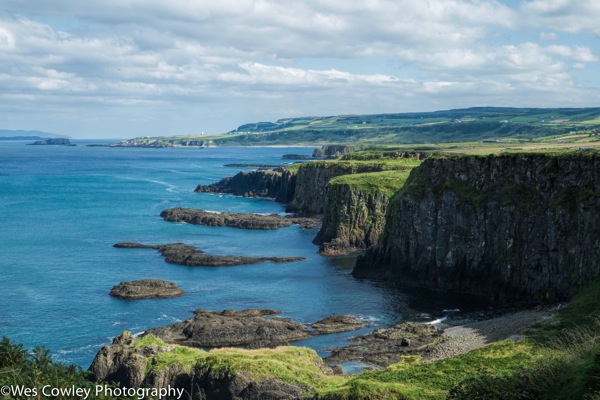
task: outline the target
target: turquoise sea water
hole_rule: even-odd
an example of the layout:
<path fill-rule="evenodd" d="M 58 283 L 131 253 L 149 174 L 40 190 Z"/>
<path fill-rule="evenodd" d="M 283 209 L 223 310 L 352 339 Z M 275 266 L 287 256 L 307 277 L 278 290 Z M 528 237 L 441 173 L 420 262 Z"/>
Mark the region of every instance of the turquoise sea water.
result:
<path fill-rule="evenodd" d="M 429 311 L 433 318 L 443 314 L 443 308 L 461 307 L 458 300 L 402 291 L 350 277 L 353 258 L 329 258 L 318 255 L 312 241 L 317 231 L 290 227 L 274 231 L 247 231 L 228 228 L 215 228 L 165 222 L 158 216 L 164 208 L 183 206 L 209 210 L 260 213 L 281 213 L 284 206 L 267 199 L 252 199 L 192 192 L 196 185 L 212 183 L 239 170 L 222 166 L 228 163 L 280 164 L 283 153 L 312 154 L 312 148 L 250 148 L 153 149 L 86 147 L 83 140 L 73 147 L 53 146 L 29 146 L 23 141 L 0 142 L 0 335 L 30 347 L 41 345 L 49 348 L 56 359 L 87 368 L 100 347 L 125 330 L 136 332 L 190 318 L 192 309 L 202 308 L 211 310 L 255 308 L 272 308 L 284 311 L 282 315 L 306 324 L 332 314 L 345 313 L 358 315 L 370 321 L 374 329 Z M 268 263 L 246 266 L 211 268 L 168 265 L 156 251 L 144 249 L 115 249 L 113 243 L 131 241 L 149 244 L 184 242 L 214 254 L 262 256 L 305 256 L 307 261 L 283 264 Z M 158 278 L 176 282 L 187 294 L 176 299 L 124 301 L 108 296 L 110 289 L 119 282 L 145 278 Z M 353 333 L 314 338 L 298 343 L 316 348 L 323 356 L 331 346 L 342 344 Z"/>

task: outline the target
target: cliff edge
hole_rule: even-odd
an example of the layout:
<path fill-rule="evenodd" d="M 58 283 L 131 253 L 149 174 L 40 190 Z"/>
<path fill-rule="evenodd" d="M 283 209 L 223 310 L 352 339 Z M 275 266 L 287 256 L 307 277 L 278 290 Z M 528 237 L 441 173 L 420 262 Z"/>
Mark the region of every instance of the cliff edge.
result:
<path fill-rule="evenodd" d="M 427 159 L 420 167 L 413 170 L 403 188 L 394 195 L 388 207 L 384 232 L 379 243 L 359 259 L 353 272 L 353 276 L 390 280 L 406 285 L 483 295 L 501 303 L 533 303 L 559 301 L 570 298 L 580 286 L 600 276 L 600 156 L 596 153 L 577 152 L 565 154 L 522 154 L 483 156 L 447 156 Z"/>

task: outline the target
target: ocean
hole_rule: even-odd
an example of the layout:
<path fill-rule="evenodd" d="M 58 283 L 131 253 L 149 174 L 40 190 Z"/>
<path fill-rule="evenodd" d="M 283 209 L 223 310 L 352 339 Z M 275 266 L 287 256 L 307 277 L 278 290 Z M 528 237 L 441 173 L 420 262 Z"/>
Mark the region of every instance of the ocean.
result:
<path fill-rule="evenodd" d="M 44 345 L 57 361 L 75 364 L 87 369 L 99 349 L 125 330 L 135 333 L 189 318 L 192 310 L 200 308 L 210 310 L 264 308 L 281 310 L 283 315 L 302 323 L 310 323 L 332 314 L 354 314 L 370 322 L 370 328 L 355 332 L 316 337 L 295 344 L 312 347 L 324 357 L 331 347 L 343 344 L 351 336 L 408 319 L 432 319 L 443 317 L 445 309 L 466 307 L 462 299 L 418 291 L 410 292 L 351 277 L 354 257 L 324 257 L 317 254 L 318 247 L 311 243 L 317 231 L 294 226 L 273 231 L 250 231 L 219 227 L 204 227 L 163 221 L 159 214 L 164 208 L 187 207 L 209 210 L 254 213 L 284 213 L 284 206 L 271 200 L 192 192 L 197 185 L 213 183 L 240 170 L 223 166 L 229 163 L 281 164 L 283 154 L 312 154 L 313 147 L 212 148 L 123 148 L 89 147 L 85 145 L 102 141 L 75 141 L 76 146 L 29 146 L 26 141 L 0 141 L 0 334 L 28 348 Z M 113 244 L 125 241 L 155 244 L 184 242 L 212 254 L 259 256 L 303 256 L 305 261 L 280 264 L 267 263 L 233 267 L 189 267 L 167 264 L 157 251 L 146 249 L 116 249 Z M 110 289 L 120 281 L 156 278 L 175 282 L 187 293 L 179 298 L 125 301 L 108 296 Z"/>

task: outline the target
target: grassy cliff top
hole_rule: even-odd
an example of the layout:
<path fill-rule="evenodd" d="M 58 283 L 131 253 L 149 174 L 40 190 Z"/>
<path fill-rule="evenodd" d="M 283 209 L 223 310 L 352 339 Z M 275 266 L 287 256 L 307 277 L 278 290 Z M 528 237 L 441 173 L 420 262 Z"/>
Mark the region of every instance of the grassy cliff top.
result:
<path fill-rule="evenodd" d="M 339 185 L 347 185 L 357 189 L 362 193 L 367 194 L 380 194 L 389 198 L 403 186 L 410 173 L 411 167 L 406 169 L 366 173 L 352 174 L 339 176 L 332 179 L 328 184 L 332 186 Z"/>

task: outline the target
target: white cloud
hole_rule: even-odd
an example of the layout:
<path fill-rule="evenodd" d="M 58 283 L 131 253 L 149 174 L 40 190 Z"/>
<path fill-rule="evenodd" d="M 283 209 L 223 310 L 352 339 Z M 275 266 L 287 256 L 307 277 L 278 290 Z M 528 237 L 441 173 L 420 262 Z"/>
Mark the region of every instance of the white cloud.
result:
<path fill-rule="evenodd" d="M 585 42 L 560 40 L 571 32 L 596 33 L 597 6 L 591 1 L 529 1 L 514 9 L 495 0 L 374 0 L 365 1 L 319 0 L 304 1 L 244 0 L 229 2 L 170 0 L 109 0 L 102 2 L 81 1 L 3 0 L 0 16 L 0 98 L 1 109 L 15 121 L 20 111 L 28 124 L 37 113 L 47 119 L 44 109 L 70 116 L 86 115 L 85 121 L 106 121 L 105 115 L 151 121 L 156 128 L 158 115 L 193 126 L 200 109 L 219 131 L 231 129 L 231 123 L 259 119 L 262 114 L 284 117 L 289 110 L 315 115 L 355 112 L 386 112 L 492 104 L 512 105 L 516 98 L 534 105 L 560 99 L 558 94 L 571 93 L 569 105 L 587 104 L 598 99 L 596 88 L 578 88 L 576 76 L 598 62 L 597 47 Z M 533 28 L 541 32 L 538 38 L 525 37 L 520 31 Z M 534 40 L 553 41 L 545 44 Z"/>

